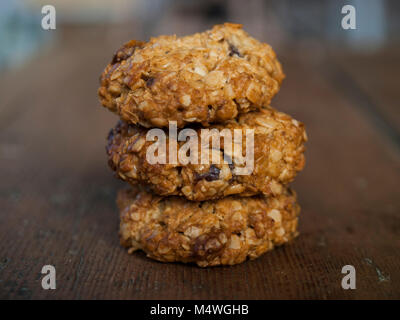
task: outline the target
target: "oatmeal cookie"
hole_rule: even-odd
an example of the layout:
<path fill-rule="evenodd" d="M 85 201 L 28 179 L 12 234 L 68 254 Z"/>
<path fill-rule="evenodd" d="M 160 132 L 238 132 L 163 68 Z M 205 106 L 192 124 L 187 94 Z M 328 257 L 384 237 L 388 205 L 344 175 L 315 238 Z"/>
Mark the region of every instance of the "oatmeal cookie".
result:
<path fill-rule="evenodd" d="M 185 37 L 163 36 L 152 38 L 149 42 L 131 41 L 127 43 L 115 53 L 111 63 L 106 67 L 101 77 L 101 85 L 98 92 L 102 105 L 116 113 L 126 122 L 147 127 L 167 127 L 170 120 L 176 120 L 179 128 L 194 122 L 207 126 L 211 123 L 220 123 L 234 118 L 239 114 L 258 109 L 265 105 L 269 105 L 272 97 L 277 93 L 284 75 L 275 53 L 268 44 L 262 43 L 251 37 L 237 24 L 226 23 L 214 26 L 211 30 Z"/>
<path fill-rule="evenodd" d="M 246 151 L 246 129 L 254 129 L 254 170 L 248 174 L 242 175 L 238 174 L 237 169 L 246 167 L 246 163 L 239 163 L 233 145 L 229 148 L 222 136 L 217 136 L 220 143 L 219 149 L 211 149 L 210 154 L 209 164 L 202 164 L 198 157 L 198 164 L 191 163 L 183 164 L 179 161 L 175 164 L 150 164 L 146 155 L 154 143 L 146 138 L 149 129 L 120 121 L 115 128 L 111 130 L 108 139 L 107 152 L 110 166 L 115 172 L 118 177 L 132 184 L 140 183 L 150 187 L 152 191 L 160 195 L 176 195 L 183 196 L 190 200 L 200 201 L 214 199 L 236 194 L 243 196 L 250 196 L 262 193 L 266 195 L 278 195 L 284 190 L 284 186 L 293 180 L 297 173 L 303 168 L 305 163 L 304 150 L 304 144 L 307 139 L 303 124 L 282 113 L 270 108 L 264 108 L 259 111 L 240 115 L 237 120 L 231 120 L 223 125 L 215 125 L 209 128 L 210 132 L 214 133 L 212 129 L 217 129 L 217 134 L 228 128 L 234 137 L 234 130 L 239 128 L 242 133 L 242 156 Z M 168 151 L 170 141 L 177 141 L 168 137 L 168 130 L 164 130 L 166 137 L 166 160 L 170 160 Z M 179 150 L 184 148 L 185 141 L 178 141 L 176 151 L 179 156 Z M 202 139 L 198 139 L 198 153 L 202 156 L 201 147 Z M 201 137 L 201 133 L 204 129 L 196 128 L 197 137 Z M 213 154 L 218 161 L 211 162 Z"/>
<path fill-rule="evenodd" d="M 165 262 L 176 262 L 195 263 L 201 267 L 239 264 L 248 258 L 254 259 L 278 245 L 286 243 L 297 235 L 298 216 L 300 208 L 296 201 L 296 194 L 288 188 L 281 195 L 274 197 L 259 196 L 253 197 L 242 197 L 232 196 L 219 200 L 200 202 L 194 202 L 178 197 L 160 197 L 135 187 L 131 191 L 123 190 L 119 192 L 117 201 L 120 211 L 120 236 L 121 244 L 129 249 L 129 253 L 142 249 L 150 258 Z"/>

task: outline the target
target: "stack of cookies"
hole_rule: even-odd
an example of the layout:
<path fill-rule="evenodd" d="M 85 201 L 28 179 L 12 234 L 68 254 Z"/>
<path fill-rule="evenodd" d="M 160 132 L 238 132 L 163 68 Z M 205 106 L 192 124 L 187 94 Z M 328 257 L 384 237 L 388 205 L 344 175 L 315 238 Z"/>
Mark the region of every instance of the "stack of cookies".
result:
<path fill-rule="evenodd" d="M 271 107 L 269 102 L 279 89 L 284 75 L 274 52 L 269 45 L 256 40 L 243 31 L 241 25 L 227 23 L 215 26 L 210 30 L 185 37 L 161 36 L 146 42 L 132 40 L 120 48 L 102 74 L 99 95 L 102 105 L 120 116 L 120 120 L 110 132 L 106 148 L 110 166 L 119 178 L 129 183 L 131 188 L 119 192 L 117 202 L 120 212 L 120 242 L 131 251 L 142 250 L 151 258 L 166 262 L 193 262 L 200 266 L 232 265 L 258 257 L 275 246 L 288 242 L 297 235 L 298 215 L 300 210 L 295 192 L 287 186 L 304 166 L 304 144 L 307 139 L 303 124 Z"/>

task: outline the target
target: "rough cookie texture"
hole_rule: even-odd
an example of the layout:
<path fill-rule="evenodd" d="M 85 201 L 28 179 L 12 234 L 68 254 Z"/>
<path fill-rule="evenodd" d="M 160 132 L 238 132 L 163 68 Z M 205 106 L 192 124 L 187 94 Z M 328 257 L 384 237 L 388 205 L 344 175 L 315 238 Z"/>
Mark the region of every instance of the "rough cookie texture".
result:
<path fill-rule="evenodd" d="M 177 197 L 159 197 L 135 187 L 129 191 L 124 190 L 119 192 L 117 201 L 120 211 L 120 234 L 121 244 L 129 249 L 129 253 L 142 249 L 151 259 L 167 262 L 173 262 L 178 261 L 187 263 L 192 262 L 202 267 L 222 265 L 232 265 L 244 262 L 247 258 L 254 259 L 276 246 L 286 243 L 297 235 L 298 216 L 300 209 L 296 201 L 296 194 L 289 189 L 277 197 L 242 197 L 232 196 L 220 200 L 200 202 L 193 202 Z"/>
<path fill-rule="evenodd" d="M 178 122 L 178 128 L 194 122 L 207 126 L 214 122 L 222 122 L 234 118 L 239 114 L 258 109 L 270 103 L 271 99 L 278 91 L 284 75 L 275 53 L 269 45 L 256 40 L 243 31 L 241 25 L 226 23 L 222 25 L 217 25 L 211 30 L 185 37 L 165 36 L 153 38 L 148 43 L 132 40 L 119 49 L 101 76 L 101 85 L 98 92 L 102 105 L 119 115 L 124 121 L 148 127 L 166 127 L 170 119 Z"/>
<path fill-rule="evenodd" d="M 236 175 L 234 168 L 239 167 L 244 167 L 244 164 L 237 164 L 237 159 L 224 144 L 224 138 L 220 139 L 220 149 L 211 151 L 220 159 L 219 164 L 186 164 L 150 164 L 146 158 L 148 148 L 156 142 L 146 140 L 147 129 L 120 121 L 115 128 L 111 130 L 108 139 L 107 151 L 110 166 L 116 173 L 118 177 L 133 184 L 140 183 L 148 186 L 154 192 L 160 195 L 175 195 L 184 196 L 190 200 L 200 201 L 221 198 L 229 195 L 238 194 L 242 196 L 250 196 L 262 193 L 266 195 L 279 195 L 284 190 L 284 186 L 293 180 L 297 173 L 304 167 L 305 162 L 304 153 L 304 143 L 307 139 L 303 124 L 282 113 L 270 108 L 264 108 L 259 111 L 240 115 L 237 120 L 231 120 L 223 125 L 214 125 L 208 129 L 217 128 L 219 133 L 224 129 L 242 129 L 243 150 L 246 150 L 245 129 L 254 129 L 254 171 L 249 175 Z M 232 164 L 223 163 L 224 155 L 234 160 Z M 178 150 L 187 142 L 178 142 Z M 166 129 L 167 141 L 167 153 L 169 141 Z M 200 138 L 200 128 L 196 128 L 198 134 Z M 199 154 L 201 149 L 199 145 Z"/>

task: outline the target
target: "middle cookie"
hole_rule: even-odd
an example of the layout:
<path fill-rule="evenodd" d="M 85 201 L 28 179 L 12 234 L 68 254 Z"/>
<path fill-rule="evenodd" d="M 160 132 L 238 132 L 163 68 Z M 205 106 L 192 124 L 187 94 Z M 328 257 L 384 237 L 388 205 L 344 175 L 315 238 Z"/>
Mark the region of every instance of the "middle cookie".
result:
<path fill-rule="evenodd" d="M 307 139 L 303 124 L 268 106 L 260 111 L 241 115 L 235 120 L 231 120 L 222 125 L 215 125 L 205 129 L 196 126 L 178 131 L 175 135 L 173 130 L 149 129 L 119 121 L 115 128 L 111 130 L 108 138 L 107 151 L 110 166 L 120 178 L 132 184 L 140 183 L 149 186 L 154 193 L 161 195 L 176 195 L 183 196 L 190 200 L 201 201 L 215 199 L 235 194 L 250 196 L 258 194 L 277 195 L 282 193 L 285 187 L 305 165 L 304 144 Z"/>

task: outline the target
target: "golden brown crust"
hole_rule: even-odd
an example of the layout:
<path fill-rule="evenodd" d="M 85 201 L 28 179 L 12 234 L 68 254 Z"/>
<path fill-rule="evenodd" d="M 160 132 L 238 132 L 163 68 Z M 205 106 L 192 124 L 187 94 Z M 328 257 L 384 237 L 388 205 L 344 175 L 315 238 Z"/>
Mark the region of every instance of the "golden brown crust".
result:
<path fill-rule="evenodd" d="M 234 167 L 244 167 L 234 162 L 230 165 L 225 163 L 215 164 L 150 164 L 146 159 L 147 150 L 154 142 L 146 140 L 147 129 L 120 121 L 115 128 L 111 130 L 108 140 L 107 151 L 110 166 L 116 173 L 118 177 L 132 184 L 140 183 L 148 186 L 154 192 L 160 195 L 176 195 L 183 196 L 190 200 L 200 201 L 220 198 L 228 195 L 239 194 L 243 196 L 250 196 L 262 193 L 266 195 L 278 195 L 284 190 L 284 186 L 293 180 L 296 175 L 304 166 L 304 143 L 307 138 L 303 124 L 282 113 L 270 108 L 265 108 L 260 111 L 240 115 L 237 120 L 230 120 L 224 125 L 215 125 L 211 127 L 219 130 L 228 129 L 241 129 L 243 133 L 244 151 L 245 149 L 245 129 L 254 129 L 254 171 L 249 175 L 235 175 Z M 227 153 L 222 138 L 220 150 L 215 150 L 221 160 Z M 186 142 L 178 142 L 178 151 L 182 146 Z"/>
<path fill-rule="evenodd" d="M 117 201 L 120 211 L 120 232 L 121 244 L 128 248 L 130 253 L 141 249 L 152 259 L 167 262 L 176 262 L 195 263 L 201 267 L 223 265 L 232 265 L 244 262 L 247 258 L 254 259 L 276 246 L 283 244 L 297 236 L 298 216 L 300 209 L 296 201 L 296 194 L 289 189 L 277 197 L 243 197 L 231 196 L 217 201 L 193 202 L 177 197 L 159 197 L 135 187 L 131 191 L 123 190 L 119 192 Z"/>
<path fill-rule="evenodd" d="M 179 128 L 195 121 L 207 127 L 212 122 L 223 122 L 234 118 L 239 114 L 258 109 L 265 105 L 269 105 L 272 97 L 277 93 L 284 75 L 275 53 L 269 45 L 256 40 L 243 31 L 241 25 L 226 23 L 222 25 L 217 25 L 211 30 L 180 38 L 173 36 L 163 36 L 152 38 L 149 42 L 131 41 L 124 45 L 116 54 L 101 76 L 101 85 L 98 91 L 101 102 L 105 107 L 118 114 L 124 121 L 149 127 L 167 127 L 170 120 L 177 121 Z"/>

